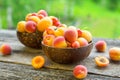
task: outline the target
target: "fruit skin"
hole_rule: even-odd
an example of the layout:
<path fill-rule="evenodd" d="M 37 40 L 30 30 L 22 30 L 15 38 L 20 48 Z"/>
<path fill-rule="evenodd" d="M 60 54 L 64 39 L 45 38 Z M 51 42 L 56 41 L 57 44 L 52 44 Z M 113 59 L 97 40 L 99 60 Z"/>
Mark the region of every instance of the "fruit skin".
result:
<path fill-rule="evenodd" d="M 53 42 L 55 38 L 55 36 L 53 35 L 46 35 L 45 37 L 44 35 L 43 42 L 45 45 L 52 46 Z"/>
<path fill-rule="evenodd" d="M 50 16 L 50 17 L 52 21 L 54 26 L 60 26 L 61 24 L 57 17 L 53 16 Z"/>
<path fill-rule="evenodd" d="M 116 61 L 120 61 L 120 48 L 118 47 L 113 47 L 109 49 L 109 56 L 111 60 Z"/>
<path fill-rule="evenodd" d="M 17 24 L 17 31 L 21 32 L 25 32 L 25 29 L 26 21 L 19 21 Z"/>
<path fill-rule="evenodd" d="M 44 30 L 46 29 L 51 26 L 52 26 L 52 21 L 49 17 L 45 17 L 43 18 L 38 22 L 37 27 L 38 31 L 42 32 L 46 31 Z"/>
<path fill-rule="evenodd" d="M 69 26 L 68 29 L 71 29 L 76 30 L 78 29 L 74 26 Z"/>
<path fill-rule="evenodd" d="M 40 10 L 37 12 L 39 16 L 39 14 L 41 14 L 45 17 L 48 16 L 47 12 L 44 10 Z"/>
<path fill-rule="evenodd" d="M 67 28 L 67 25 L 66 24 L 62 24 L 58 27 L 62 27 Z"/>
<path fill-rule="evenodd" d="M 28 21 L 31 16 L 37 16 L 37 13 L 28 13 L 25 18 L 26 21 Z"/>
<path fill-rule="evenodd" d="M 95 62 L 97 66 L 101 67 L 105 67 L 109 65 L 109 61 L 106 57 L 102 56 L 99 56 L 95 57 Z"/>
<path fill-rule="evenodd" d="M 77 40 L 82 48 L 82 46 L 87 46 L 88 44 L 87 40 L 84 38 L 81 37 L 77 39 Z"/>
<path fill-rule="evenodd" d="M 32 66 L 36 69 L 38 69 L 42 68 L 45 63 L 45 61 L 44 57 L 40 56 L 37 56 L 33 58 L 31 62 L 32 62 Z"/>
<path fill-rule="evenodd" d="M 80 46 L 79 42 L 77 41 L 76 41 L 72 43 L 72 48 L 79 48 Z"/>
<path fill-rule="evenodd" d="M 67 46 L 67 44 L 64 37 L 63 36 L 59 36 L 55 38 L 53 42 L 53 47 L 60 48 L 66 48 Z"/>
<path fill-rule="evenodd" d="M 39 19 L 41 19 L 45 17 L 41 14 L 39 14 L 37 15 Z"/>
<path fill-rule="evenodd" d="M 47 34 L 50 34 L 54 35 L 55 34 L 55 30 L 58 28 L 56 26 L 53 26 L 49 27 L 45 30 Z"/>
<path fill-rule="evenodd" d="M 73 73 L 74 77 L 79 78 L 77 79 L 82 79 L 86 77 L 88 73 L 87 68 L 85 66 L 81 65 L 79 65 L 75 66 L 75 68 L 73 69 Z"/>
<path fill-rule="evenodd" d="M 25 30 L 26 32 L 31 33 L 35 32 L 36 30 L 36 23 L 32 21 L 27 21 L 26 23 Z"/>
<path fill-rule="evenodd" d="M 2 44 L 0 47 L 0 51 L 2 55 L 7 55 L 11 54 L 12 50 L 11 46 L 7 44 Z"/>
<path fill-rule="evenodd" d="M 58 27 L 54 32 L 54 35 L 57 36 L 64 36 L 64 31 L 65 33 L 66 28 L 62 27 Z"/>
<path fill-rule="evenodd" d="M 57 27 L 60 27 L 61 23 L 59 20 L 58 23 L 57 21 L 54 25 Z"/>
<path fill-rule="evenodd" d="M 69 28 L 65 30 L 64 35 L 65 39 L 69 42 L 72 43 L 77 40 L 78 36 L 77 30 L 75 29 Z"/>
<path fill-rule="evenodd" d="M 82 35 L 82 30 L 78 29 L 77 28 L 78 36 L 79 37 L 83 36 Z"/>
<path fill-rule="evenodd" d="M 38 16 L 30 16 L 28 20 L 29 21 L 33 21 L 37 24 L 40 20 Z"/>
<path fill-rule="evenodd" d="M 95 43 L 95 47 L 98 52 L 104 52 L 106 50 L 107 46 L 106 42 L 104 40 L 100 40 Z"/>
<path fill-rule="evenodd" d="M 93 41 L 92 40 L 92 34 L 87 30 L 82 30 L 82 36 L 80 36 L 84 38 L 89 42 Z"/>

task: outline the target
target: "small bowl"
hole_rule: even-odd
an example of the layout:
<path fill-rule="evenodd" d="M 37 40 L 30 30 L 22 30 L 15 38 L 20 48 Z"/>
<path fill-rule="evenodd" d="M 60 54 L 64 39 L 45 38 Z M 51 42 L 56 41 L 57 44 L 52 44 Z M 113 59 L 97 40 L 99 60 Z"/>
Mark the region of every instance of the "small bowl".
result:
<path fill-rule="evenodd" d="M 93 47 L 93 43 L 91 42 L 86 46 L 78 48 L 57 48 L 45 45 L 42 43 L 42 49 L 48 58 L 54 62 L 62 64 L 75 63 L 76 63 L 83 60 L 88 57 Z"/>
<path fill-rule="evenodd" d="M 44 32 L 35 31 L 37 32 L 32 33 L 22 32 L 18 32 L 17 30 L 17 36 L 19 41 L 24 45 L 28 47 L 38 49 L 42 49 L 41 44 L 43 33 Z"/>

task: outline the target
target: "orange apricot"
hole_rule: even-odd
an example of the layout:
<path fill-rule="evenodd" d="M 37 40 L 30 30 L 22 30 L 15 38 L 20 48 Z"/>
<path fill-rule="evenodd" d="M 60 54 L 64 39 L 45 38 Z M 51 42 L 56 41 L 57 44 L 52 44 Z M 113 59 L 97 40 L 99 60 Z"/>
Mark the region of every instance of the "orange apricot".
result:
<path fill-rule="evenodd" d="M 96 58 L 94 59 L 97 66 L 101 67 L 105 67 L 109 65 L 109 61 L 106 57 L 102 56 L 96 56 L 98 57 L 94 57 Z"/>
<path fill-rule="evenodd" d="M 76 68 L 73 69 L 73 73 L 74 77 L 79 78 L 77 79 L 82 79 L 86 77 L 87 77 L 88 72 L 87 67 L 86 67 L 82 65 L 78 65 L 74 67 Z"/>
<path fill-rule="evenodd" d="M 11 46 L 7 44 L 2 44 L 0 47 L 0 53 L 3 55 L 7 55 L 11 54 L 12 50 Z"/>
<path fill-rule="evenodd" d="M 82 30 L 82 34 L 81 37 L 85 38 L 88 42 L 92 41 L 92 34 L 87 30 Z"/>
<path fill-rule="evenodd" d="M 29 13 L 25 16 L 25 20 L 28 21 L 31 16 L 37 16 L 37 13 Z"/>
<path fill-rule="evenodd" d="M 40 32 L 44 32 L 45 30 L 46 29 L 51 26 L 52 26 L 52 21 L 49 17 L 45 17 L 41 19 L 38 23 L 37 27 Z"/>
<path fill-rule="evenodd" d="M 65 38 L 63 36 L 59 36 L 55 38 L 53 42 L 53 47 L 60 48 L 66 48 L 67 46 L 67 44 Z"/>
<path fill-rule="evenodd" d="M 120 61 L 120 48 L 118 47 L 113 47 L 109 49 L 109 56 L 111 60 L 116 61 Z"/>
<path fill-rule="evenodd" d="M 19 21 L 17 24 L 17 31 L 21 32 L 25 32 L 26 21 Z"/>
<path fill-rule="evenodd" d="M 40 20 L 38 16 L 30 16 L 28 20 L 33 21 L 36 23 L 38 23 Z"/>
<path fill-rule="evenodd" d="M 105 51 L 107 47 L 107 43 L 103 40 L 100 40 L 95 43 L 95 47 L 98 52 L 104 52 Z"/>
<path fill-rule="evenodd" d="M 36 69 L 40 69 L 42 66 L 43 68 L 43 66 L 45 62 L 45 61 L 44 57 L 40 56 L 37 56 L 33 58 L 32 61 L 32 66 Z"/>

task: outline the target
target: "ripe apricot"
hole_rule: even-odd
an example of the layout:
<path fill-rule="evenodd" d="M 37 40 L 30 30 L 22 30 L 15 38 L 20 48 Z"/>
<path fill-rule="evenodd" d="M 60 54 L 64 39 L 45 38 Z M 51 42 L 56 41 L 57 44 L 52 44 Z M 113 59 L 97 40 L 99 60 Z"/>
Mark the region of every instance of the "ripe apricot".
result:
<path fill-rule="evenodd" d="M 85 38 L 88 42 L 92 41 L 92 34 L 87 30 L 82 30 L 82 36 L 81 37 Z"/>
<path fill-rule="evenodd" d="M 95 43 L 95 47 L 98 52 L 104 52 L 106 49 L 107 45 L 105 41 L 104 40 L 100 40 Z"/>
<path fill-rule="evenodd" d="M 94 59 L 97 66 L 101 67 L 105 67 L 109 65 L 109 61 L 106 57 L 102 56 L 96 56 L 98 57 L 94 57 L 96 58 Z"/>
<path fill-rule="evenodd" d="M 44 32 L 45 30 L 46 29 L 51 26 L 52 26 L 52 21 L 49 17 L 45 17 L 43 18 L 39 21 L 37 25 L 37 29 L 41 32 Z"/>
<path fill-rule="evenodd" d="M 72 48 L 79 48 L 80 46 L 79 42 L 77 41 L 76 41 L 72 43 Z"/>
<path fill-rule="evenodd" d="M 19 21 L 17 24 L 17 31 L 21 32 L 25 32 L 25 29 L 26 21 Z"/>
<path fill-rule="evenodd" d="M 11 54 L 12 50 L 10 45 L 6 44 L 2 44 L 0 47 L 0 51 L 2 55 L 7 55 Z"/>
<path fill-rule="evenodd" d="M 87 46 L 88 44 L 87 40 L 85 38 L 79 37 L 77 40 L 82 48 L 82 46 Z"/>
<path fill-rule="evenodd" d="M 31 16 L 37 16 L 37 13 L 28 13 L 25 18 L 26 21 L 28 21 Z"/>
<path fill-rule="evenodd" d="M 39 14 L 41 14 L 45 17 L 48 16 L 47 12 L 44 10 L 40 10 L 37 12 L 39 16 Z"/>
<path fill-rule="evenodd" d="M 38 23 L 40 20 L 38 16 L 30 16 L 28 20 L 29 21 L 35 21 L 33 22 Z"/>
<path fill-rule="evenodd" d="M 74 67 L 76 68 L 73 69 L 73 73 L 74 77 L 79 78 L 77 79 L 82 79 L 86 77 L 88 72 L 86 67 L 82 65 L 78 65 Z"/>
<path fill-rule="evenodd" d="M 33 58 L 32 61 L 32 66 L 36 69 L 40 69 L 42 66 L 43 68 L 43 66 L 45 62 L 45 61 L 44 57 L 40 56 L 37 56 Z"/>
<path fill-rule="evenodd" d="M 66 48 L 67 46 L 67 44 L 64 37 L 63 36 L 59 36 L 55 38 L 53 42 L 53 47 L 60 48 Z"/>
<path fill-rule="evenodd" d="M 47 35 L 43 37 L 43 42 L 45 45 L 52 46 L 53 42 L 55 38 L 55 36 L 53 35 Z"/>
<path fill-rule="evenodd" d="M 71 28 L 69 28 L 65 30 L 64 35 L 64 36 L 67 41 L 72 43 L 73 42 L 77 40 L 78 36 L 77 30 L 73 28 L 74 29 Z"/>
<path fill-rule="evenodd" d="M 27 21 L 26 23 L 25 30 L 26 32 L 31 33 L 35 32 L 36 30 L 36 26 L 37 26 L 35 22 L 33 21 Z"/>
<path fill-rule="evenodd" d="M 58 27 L 54 32 L 54 35 L 57 36 L 64 36 L 64 31 L 65 33 L 66 28 L 62 27 Z"/>
<path fill-rule="evenodd" d="M 113 47 L 109 49 L 109 55 L 111 59 L 111 60 L 116 61 L 120 61 L 120 48 L 118 47 Z"/>

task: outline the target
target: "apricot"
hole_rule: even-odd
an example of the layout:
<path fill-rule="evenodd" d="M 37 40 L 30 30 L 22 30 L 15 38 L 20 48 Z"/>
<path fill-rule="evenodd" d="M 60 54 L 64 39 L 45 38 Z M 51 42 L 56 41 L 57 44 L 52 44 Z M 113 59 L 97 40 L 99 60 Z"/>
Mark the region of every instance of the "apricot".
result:
<path fill-rule="evenodd" d="M 17 24 L 17 31 L 21 32 L 25 32 L 25 29 L 26 21 L 19 21 Z"/>
<path fill-rule="evenodd" d="M 11 54 L 12 50 L 11 46 L 7 44 L 2 44 L 0 47 L 0 53 L 3 55 L 7 55 Z"/>
<path fill-rule="evenodd" d="M 53 42 L 53 47 L 60 48 L 66 48 L 67 46 L 67 44 L 64 37 L 63 36 L 59 36 L 55 38 Z"/>
<path fill-rule="evenodd" d="M 27 21 L 26 23 L 25 30 L 26 32 L 31 33 L 35 32 L 36 30 L 36 26 L 37 26 L 35 22 L 31 21 Z"/>
<path fill-rule="evenodd" d="M 88 71 L 86 67 L 82 65 L 78 65 L 74 67 L 76 68 L 73 69 L 73 73 L 74 77 L 79 78 L 77 79 L 82 79 L 86 77 L 88 73 Z"/>
<path fill-rule="evenodd" d="M 25 18 L 26 21 L 28 21 L 31 16 L 37 16 L 37 13 L 28 13 Z"/>
<path fill-rule="evenodd" d="M 93 41 L 92 40 L 92 34 L 87 30 L 82 30 L 82 36 L 80 36 L 84 38 L 89 42 Z"/>
<path fill-rule="evenodd" d="M 77 41 L 76 41 L 72 43 L 72 48 L 79 48 L 80 46 L 79 42 Z"/>
<path fill-rule="evenodd" d="M 64 31 L 65 33 L 66 28 L 62 27 L 58 27 L 54 32 L 54 35 L 57 36 L 64 36 Z"/>
<path fill-rule="evenodd" d="M 47 31 L 45 31 L 43 32 L 43 36 L 44 38 L 47 34 L 48 35 Z"/>
<path fill-rule="evenodd" d="M 77 39 L 77 40 L 82 48 L 82 46 L 87 46 L 88 45 L 88 41 L 84 38 L 81 37 Z"/>
<path fill-rule="evenodd" d="M 41 32 L 44 32 L 45 30 L 46 29 L 51 26 L 52 26 L 52 21 L 49 17 L 45 17 L 43 18 L 39 21 L 37 25 L 37 29 Z"/>
<path fill-rule="evenodd" d="M 51 19 L 53 23 L 53 26 L 60 26 L 61 23 L 60 22 L 57 17 L 54 16 L 50 16 Z"/>
<path fill-rule="evenodd" d="M 105 41 L 104 40 L 100 40 L 95 43 L 95 47 L 98 52 L 104 52 L 106 49 L 107 45 Z"/>
<path fill-rule="evenodd" d="M 82 35 L 82 30 L 78 29 L 77 28 L 78 36 L 79 37 L 83 36 Z"/>
<path fill-rule="evenodd" d="M 77 30 L 75 29 L 69 28 L 65 30 L 64 35 L 64 36 L 67 41 L 71 43 L 77 40 L 78 36 Z"/>
<path fill-rule="evenodd" d="M 60 27 L 68 28 L 67 27 L 67 25 L 65 24 L 61 24 Z"/>
<path fill-rule="evenodd" d="M 57 21 L 54 25 L 57 27 L 60 27 L 61 23 L 59 20 L 58 23 Z"/>
<path fill-rule="evenodd" d="M 109 49 L 109 57 L 112 59 L 110 60 L 116 61 L 120 61 L 120 48 L 118 47 L 113 47 Z"/>
<path fill-rule="evenodd" d="M 58 28 L 55 26 L 50 26 L 52 27 L 48 27 L 45 31 L 48 33 L 46 34 L 50 34 L 54 35 L 55 34 L 55 30 Z"/>
<path fill-rule="evenodd" d="M 106 57 L 102 56 L 99 56 L 95 57 L 95 62 L 97 66 L 101 67 L 105 67 L 109 65 L 109 61 Z"/>
<path fill-rule="evenodd" d="M 37 24 L 40 20 L 39 17 L 35 16 L 30 16 L 28 20 L 29 21 L 33 21 Z"/>
<path fill-rule="evenodd" d="M 39 14 L 41 14 L 45 17 L 48 16 L 47 12 L 44 10 L 40 10 L 37 12 L 39 16 Z"/>
<path fill-rule="evenodd" d="M 43 42 L 45 45 L 52 46 L 53 42 L 55 38 L 55 36 L 53 35 L 47 35 L 43 37 Z"/>
<path fill-rule="evenodd" d="M 41 19 L 45 17 L 41 14 L 39 14 L 37 15 L 39 19 Z"/>
<path fill-rule="evenodd" d="M 68 29 L 71 29 L 76 30 L 78 29 L 74 26 L 69 26 Z"/>
<path fill-rule="evenodd" d="M 44 57 L 40 56 L 37 56 L 33 58 L 32 61 L 32 65 L 35 69 L 39 69 L 42 68 L 45 63 L 45 61 Z"/>

